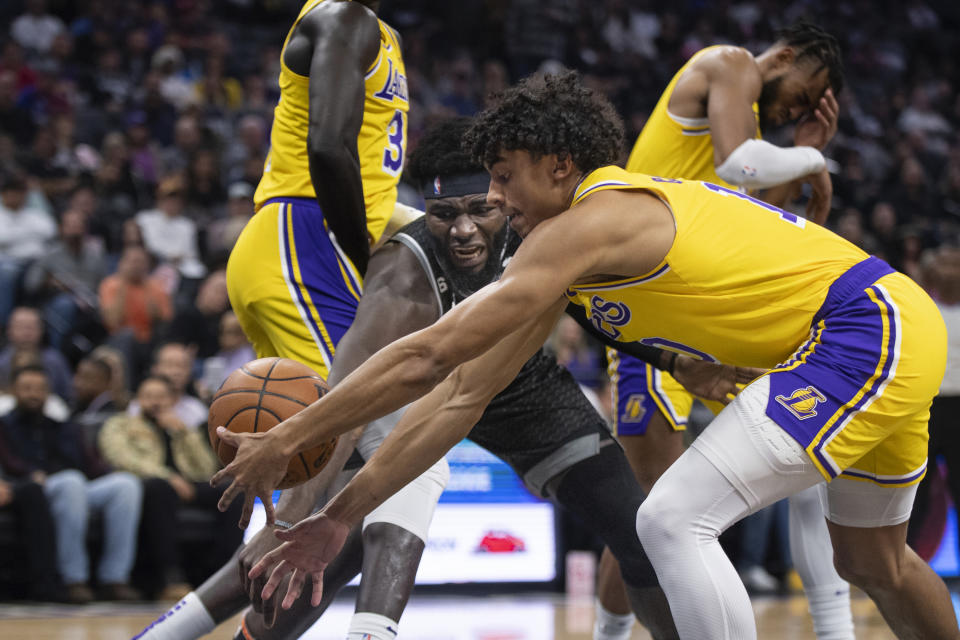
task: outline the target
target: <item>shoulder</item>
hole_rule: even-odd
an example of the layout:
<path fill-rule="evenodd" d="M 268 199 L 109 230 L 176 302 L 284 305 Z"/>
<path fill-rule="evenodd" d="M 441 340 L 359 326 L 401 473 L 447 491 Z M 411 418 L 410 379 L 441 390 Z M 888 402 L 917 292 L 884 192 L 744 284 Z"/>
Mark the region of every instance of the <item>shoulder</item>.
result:
<path fill-rule="evenodd" d="M 374 12 L 359 2 L 329 1 L 321 3 L 304 15 L 299 24 L 306 35 L 317 36 L 329 33 L 334 30 L 348 29 L 352 32 L 358 32 L 368 38 L 370 33 L 376 33 L 379 39 L 379 20 Z"/>
<path fill-rule="evenodd" d="M 411 248 L 400 241 L 393 239 L 376 252 L 371 259 L 364 285 L 364 298 L 369 294 L 388 294 L 393 298 L 402 298 L 417 301 L 430 296 L 432 291 L 429 280 L 429 276 L 420 260 Z M 431 250 L 415 240 L 417 245 L 421 247 L 425 252 Z"/>
<path fill-rule="evenodd" d="M 691 68 L 703 74 L 709 80 L 724 80 L 736 78 L 740 82 L 754 80 L 760 81 L 760 70 L 755 58 L 748 50 L 738 46 L 725 45 L 713 48 L 709 51 L 704 52 L 702 56 L 694 62 Z"/>

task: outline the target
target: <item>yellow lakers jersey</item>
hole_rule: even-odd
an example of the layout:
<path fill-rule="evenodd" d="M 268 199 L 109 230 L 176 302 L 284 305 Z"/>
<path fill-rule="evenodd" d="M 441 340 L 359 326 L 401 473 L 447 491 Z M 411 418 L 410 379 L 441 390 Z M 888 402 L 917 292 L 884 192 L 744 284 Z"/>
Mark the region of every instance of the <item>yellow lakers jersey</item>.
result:
<path fill-rule="evenodd" d="M 740 366 L 772 367 L 785 360 L 810 335 L 812 319 L 826 297 L 830 284 L 850 267 L 868 257 L 862 250 L 821 226 L 723 186 L 705 182 L 652 177 L 609 166 L 590 173 L 576 189 L 573 205 L 602 190 L 649 190 L 671 209 L 676 225 L 675 241 L 663 261 L 649 273 L 616 281 L 572 286 L 566 293 L 572 301 L 585 307 L 593 325 L 618 341 L 638 341 L 702 358 Z M 752 239 L 748 244 L 742 240 L 746 234 Z"/>
<path fill-rule="evenodd" d="M 409 108 L 406 73 L 396 32 L 380 20 L 380 51 L 366 75 L 362 125 L 357 141 L 357 145 L 367 217 L 367 225 L 371 245 L 379 239 L 392 213 L 396 199 L 397 185 L 403 166 L 406 142 L 407 113 Z M 309 122 L 309 78 L 295 73 L 285 65 L 281 51 L 281 69 L 279 78 L 280 98 L 274 112 L 270 151 L 267 156 L 262 177 L 255 194 L 257 206 L 273 197 L 315 197 L 308 166 L 307 137 Z M 301 10 L 294 27 L 303 16 L 324 0 L 308 0 Z M 284 44 L 284 51 L 293 31 L 292 27 Z"/>
<path fill-rule="evenodd" d="M 700 56 L 716 47 L 708 47 L 696 53 L 675 75 L 663 93 L 634 145 L 626 165 L 628 171 L 657 176 L 676 177 L 692 180 L 703 180 L 737 189 L 717 176 L 714 163 L 714 150 L 708 118 L 685 118 L 670 114 L 668 104 L 679 79 Z M 758 124 L 756 137 L 760 139 L 761 133 Z M 759 108 L 753 104 L 754 112 Z"/>

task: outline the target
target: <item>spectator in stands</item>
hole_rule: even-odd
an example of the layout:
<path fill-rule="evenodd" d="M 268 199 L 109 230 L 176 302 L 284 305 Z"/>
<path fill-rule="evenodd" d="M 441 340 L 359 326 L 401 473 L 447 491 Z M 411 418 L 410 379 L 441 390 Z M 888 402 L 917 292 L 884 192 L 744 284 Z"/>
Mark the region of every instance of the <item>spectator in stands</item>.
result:
<path fill-rule="evenodd" d="M 78 210 L 68 209 L 61 217 L 59 238 L 53 245 L 50 250 L 32 265 L 25 276 L 24 289 L 43 307 L 49 341 L 52 347 L 62 349 L 64 345 L 63 341 L 77 324 L 80 315 L 92 319 L 98 316 L 98 304 L 97 293 L 100 283 L 106 275 L 106 260 L 103 244 L 100 240 L 89 235 L 86 215 Z"/>
<path fill-rule="evenodd" d="M 219 348 L 218 337 L 221 317 L 230 307 L 224 269 L 218 269 L 210 274 L 201 284 L 194 299 L 187 304 L 181 305 L 177 311 L 165 335 L 165 340 L 186 344 L 201 360 L 214 355 Z"/>
<path fill-rule="evenodd" d="M 241 232 L 254 213 L 253 189 L 247 182 L 235 182 L 228 188 L 227 216 L 212 222 L 207 229 L 208 254 L 212 256 L 229 254 Z"/>
<path fill-rule="evenodd" d="M 251 157 L 257 158 L 262 162 L 266 154 L 268 143 L 267 129 L 263 117 L 257 114 L 249 114 L 244 116 L 237 122 L 236 135 L 233 140 L 229 141 L 223 155 L 223 164 L 226 169 L 229 180 L 235 182 L 242 179 L 244 162 Z"/>
<path fill-rule="evenodd" d="M 18 480 L 6 477 L 0 467 L 0 513 L 12 513 L 16 520 L 17 538 L 24 551 L 24 568 L 28 577 L 25 597 L 30 600 L 59 602 L 67 599 L 57 568 L 56 531 L 49 504 L 43 490 L 42 485 L 30 479 Z"/>
<path fill-rule="evenodd" d="M 192 429 L 202 429 L 206 424 L 208 407 L 196 397 L 187 392 L 191 382 L 195 361 L 195 350 L 181 343 L 168 342 L 159 346 L 155 352 L 150 374 L 164 378 L 170 383 L 172 394 L 173 412 L 179 420 Z M 141 410 L 135 398 L 128 408 L 128 413 L 135 415 Z"/>
<path fill-rule="evenodd" d="M 149 276 L 150 259 L 145 249 L 135 245 L 124 247 L 116 273 L 104 279 L 99 288 L 100 308 L 104 323 L 111 336 L 110 343 L 122 351 L 127 361 L 128 370 L 135 375 L 149 356 L 152 341 L 161 325 L 172 319 L 172 304 L 169 295 L 161 284 Z"/>
<path fill-rule="evenodd" d="M 171 175 L 161 180 L 156 191 L 156 209 L 142 211 L 136 215 L 136 221 L 140 227 L 147 250 L 162 260 L 176 267 L 183 277 L 193 279 L 203 277 L 205 268 L 199 257 L 196 222 L 183 215 L 185 204 L 186 186 L 182 177 L 178 175 Z"/>
<path fill-rule="evenodd" d="M 55 421 L 43 415 L 42 408 L 49 390 L 47 377 L 42 367 L 26 366 L 14 372 L 13 390 L 17 400 L 17 409 L 0 420 L 0 434 L 3 440 L 0 449 L 0 463 L 7 474 L 20 479 L 30 479 L 42 485 L 56 525 L 58 566 L 71 602 L 82 603 L 91 601 L 94 597 L 89 585 L 90 570 L 86 544 L 88 524 L 92 511 L 102 514 L 104 544 L 97 574 L 102 599 L 125 600 L 140 599 L 128 583 L 136 551 L 136 534 L 139 521 L 143 488 L 131 473 L 115 472 L 96 477 L 103 470 L 92 468 L 80 435 L 74 425 Z"/>
<path fill-rule="evenodd" d="M 109 366 L 111 371 L 110 380 L 110 388 L 111 400 L 119 411 L 126 410 L 130 400 L 130 386 L 124 357 L 120 351 L 108 345 L 100 345 L 90 353 L 89 357 L 101 360 Z"/>
<path fill-rule="evenodd" d="M 202 224 L 212 218 L 221 217 L 223 207 L 227 194 L 222 182 L 218 153 L 213 149 L 206 148 L 198 150 L 191 159 L 187 174 L 186 195 L 186 208 L 193 220 Z"/>
<path fill-rule="evenodd" d="M 175 390 L 168 378 L 153 374 L 142 381 L 137 392 L 137 411 L 132 414 L 120 414 L 108 420 L 101 430 L 99 441 L 100 449 L 108 463 L 115 468 L 127 470 L 143 478 L 146 495 L 142 540 L 143 552 L 155 569 L 154 574 L 162 580 L 160 599 L 179 599 L 191 589 L 185 584 L 177 546 L 178 512 L 187 505 L 203 508 L 215 517 L 215 524 L 211 543 L 214 549 L 206 556 L 215 567 L 230 557 L 242 539 L 242 532 L 235 524 L 239 511 L 233 508 L 222 514 L 216 507 L 223 489 L 210 487 L 208 480 L 219 467 L 219 462 L 209 446 L 206 431 L 184 422 L 174 410 Z"/>
<path fill-rule="evenodd" d="M 231 373 L 256 357 L 255 353 L 247 338 L 234 311 L 227 311 L 220 316 L 219 337 L 219 349 L 217 353 L 205 359 L 203 363 L 203 373 L 197 382 L 198 394 L 204 401 L 209 402 L 215 392 Z"/>
<path fill-rule="evenodd" d="M 74 399 L 71 420 L 83 430 L 84 437 L 88 445 L 94 445 L 100 429 L 107 419 L 121 410 L 114 398 L 113 389 L 113 370 L 110 363 L 103 359 L 93 356 L 89 356 L 79 361 L 74 378 Z"/>
<path fill-rule="evenodd" d="M 72 394 L 71 382 L 72 372 L 70 365 L 61 353 L 56 348 L 42 345 L 43 333 L 43 324 L 42 317 L 38 309 L 29 307 L 17 307 L 11 315 L 7 327 L 7 344 L 0 352 L 0 380 L 5 384 L 9 381 L 9 377 L 14 368 L 12 362 L 16 351 L 29 352 L 39 360 L 47 375 L 52 392 L 63 399 L 69 399 Z"/>
<path fill-rule="evenodd" d="M 34 367 L 43 367 L 40 351 L 30 347 L 15 349 L 11 356 L 9 368 L 11 372 L 27 366 Z M 47 396 L 42 409 L 43 414 L 50 419 L 62 422 L 68 420 L 70 415 L 70 410 L 66 401 L 58 395 L 51 392 Z M 12 382 L 8 378 L 3 387 L 3 393 L 0 393 L 0 417 L 9 414 L 16 408 L 17 401 L 15 396 L 12 392 Z"/>
<path fill-rule="evenodd" d="M 37 53 L 44 54 L 49 50 L 55 37 L 66 29 L 62 19 L 48 13 L 45 0 L 26 0 L 26 12 L 15 19 L 10 27 L 10 34 L 20 45 Z"/>
<path fill-rule="evenodd" d="M 0 73 L 0 131 L 10 136 L 20 145 L 27 145 L 32 140 L 35 129 L 34 123 L 28 110 L 18 104 L 19 90 L 17 86 L 17 78 L 15 72 L 4 68 Z"/>
<path fill-rule="evenodd" d="M 23 274 L 28 266 L 46 252 L 48 242 L 54 238 L 57 232 L 56 224 L 50 215 L 40 209 L 27 204 L 27 183 L 21 178 L 10 176 L 0 184 L 0 323 L 5 323 L 17 300 L 17 295 Z"/>
<path fill-rule="evenodd" d="M 164 150 L 161 157 L 163 169 L 167 174 L 184 171 L 188 168 L 190 158 L 203 145 L 204 137 L 201 125 L 197 117 L 193 115 L 182 115 L 176 122 L 174 129 L 174 145 Z"/>

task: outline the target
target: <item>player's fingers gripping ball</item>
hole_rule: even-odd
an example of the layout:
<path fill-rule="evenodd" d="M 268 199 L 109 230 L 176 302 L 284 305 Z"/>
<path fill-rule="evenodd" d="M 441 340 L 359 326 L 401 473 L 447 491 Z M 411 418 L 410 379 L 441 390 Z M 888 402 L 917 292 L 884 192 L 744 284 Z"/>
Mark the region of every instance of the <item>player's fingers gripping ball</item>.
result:
<path fill-rule="evenodd" d="M 216 432 L 218 425 L 236 433 L 249 432 L 260 433 L 268 430 L 297 413 L 325 394 L 329 389 L 324 379 L 307 366 L 291 359 L 272 357 L 252 361 L 233 372 L 223 383 L 211 403 L 208 418 L 208 433 L 212 448 L 224 465 L 229 464 L 236 454 L 236 448 L 220 439 Z M 304 482 L 318 473 L 329 461 L 337 441 L 335 437 L 320 445 L 298 453 L 291 459 L 279 488 L 284 489 Z"/>

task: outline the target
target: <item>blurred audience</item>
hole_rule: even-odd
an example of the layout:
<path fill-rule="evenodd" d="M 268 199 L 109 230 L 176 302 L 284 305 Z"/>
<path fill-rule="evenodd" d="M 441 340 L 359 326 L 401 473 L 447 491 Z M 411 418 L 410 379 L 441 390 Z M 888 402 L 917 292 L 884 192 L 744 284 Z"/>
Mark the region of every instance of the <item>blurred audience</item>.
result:
<path fill-rule="evenodd" d="M 131 473 L 115 472 L 107 473 L 91 464 L 88 450 L 74 425 L 53 420 L 43 415 L 42 408 L 49 391 L 47 376 L 42 367 L 27 365 L 13 373 L 13 390 L 17 403 L 13 411 L 0 419 L 0 463 L 5 473 L 15 478 L 32 480 L 42 486 L 54 519 L 56 533 L 57 563 L 71 603 L 84 603 L 95 599 L 90 584 L 89 557 L 86 542 L 91 513 L 99 513 L 103 521 L 103 547 L 96 575 L 103 600 L 136 600 L 141 596 L 128 585 L 136 551 L 136 535 L 139 522 L 143 488 Z"/>
<path fill-rule="evenodd" d="M 223 490 L 211 487 L 208 482 L 220 465 L 208 443 L 206 431 L 185 423 L 174 410 L 175 390 L 169 379 L 152 373 L 141 382 L 137 392 L 136 411 L 132 414 L 119 414 L 109 419 L 100 431 L 99 446 L 107 462 L 115 468 L 132 472 L 144 480 L 145 500 L 142 545 L 156 576 L 163 579 L 159 599 L 178 599 L 190 591 L 180 561 L 177 540 L 178 513 L 185 504 L 203 507 L 214 516 L 213 547 L 206 556 L 214 567 L 228 559 L 242 540 L 243 533 L 236 525 L 239 512 L 235 505 L 222 514 L 216 507 Z"/>

